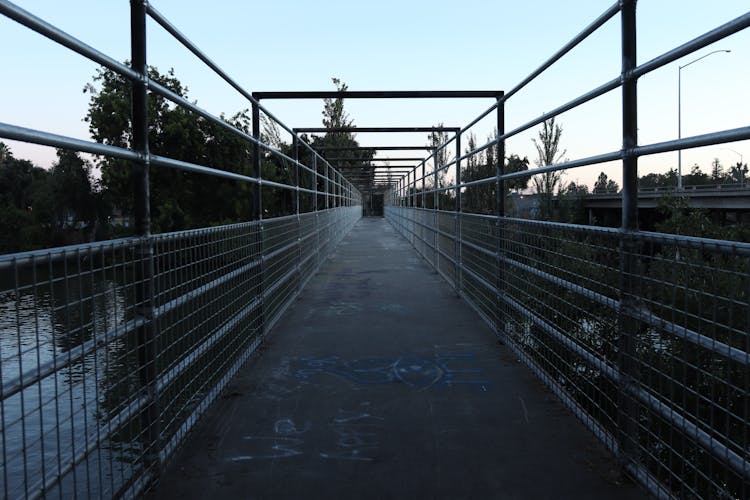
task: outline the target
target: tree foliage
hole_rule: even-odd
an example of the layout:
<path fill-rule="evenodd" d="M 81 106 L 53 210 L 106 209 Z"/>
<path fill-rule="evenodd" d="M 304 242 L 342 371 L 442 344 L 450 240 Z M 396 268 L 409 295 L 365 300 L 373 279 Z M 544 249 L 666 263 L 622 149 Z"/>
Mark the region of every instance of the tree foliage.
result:
<path fill-rule="evenodd" d="M 748 167 L 747 163 L 743 163 L 740 161 L 731 167 L 729 172 L 728 179 L 731 183 L 736 183 L 745 186 L 747 182 L 748 172 Z"/>
<path fill-rule="evenodd" d="M 564 222 L 576 224 L 589 224 L 588 215 L 585 205 L 585 201 L 589 193 L 588 187 L 584 184 L 578 184 L 575 182 L 570 182 L 564 188 L 560 190 L 558 197 L 559 201 L 559 219 Z"/>
<path fill-rule="evenodd" d="M 606 193 L 615 193 L 619 192 L 619 185 L 613 180 L 609 179 L 605 172 L 601 172 L 594 185 L 593 189 L 593 193 L 601 194 Z"/>
<path fill-rule="evenodd" d="M 251 206 L 251 190 L 249 186 L 217 177 L 151 167 L 150 179 L 152 228 L 155 232 L 170 231 L 249 219 Z M 149 147 L 152 154 L 232 172 L 248 175 L 252 164 L 251 147 L 247 141 L 224 128 L 172 103 L 163 97 L 150 92 L 147 103 Z M 103 68 L 83 90 L 91 95 L 86 118 L 92 138 L 99 142 L 124 148 L 132 148 L 132 136 L 130 119 L 131 93 L 129 82 L 117 73 Z M 129 162 L 108 157 L 98 158 L 105 197 L 116 207 L 130 214 L 133 210 L 133 184 Z M 162 75 L 155 67 L 149 67 L 149 77 L 181 97 L 188 99 L 188 89 L 176 78 L 173 69 Z M 220 117 L 243 132 L 250 134 L 250 120 L 245 109 L 230 118 Z"/>
<path fill-rule="evenodd" d="M 28 160 L 16 159 L 6 144 L 0 143 L 0 235 L 0 254 L 60 245 L 86 242 L 103 235 L 98 233 L 105 227 L 108 211 L 91 174 L 91 164 L 74 152 L 58 150 L 57 160 L 49 170 L 35 166 Z"/>
<path fill-rule="evenodd" d="M 687 190 L 692 186 L 718 185 L 729 184 L 745 185 L 747 181 L 748 167 L 746 163 L 738 162 L 727 170 L 724 169 L 719 160 L 715 158 L 711 163 L 710 174 L 703 172 L 698 164 L 694 164 L 691 168 L 689 173 L 683 175 L 683 185 Z M 639 178 L 639 189 L 662 189 L 667 190 L 676 189 L 677 185 L 677 173 L 676 169 L 672 168 L 665 173 L 649 173 Z"/>
<path fill-rule="evenodd" d="M 560 150 L 560 141 L 563 129 L 560 125 L 555 123 L 554 117 L 543 122 L 542 127 L 538 134 L 538 139 L 532 139 L 537 152 L 536 167 L 550 166 L 560 162 L 567 150 Z M 561 188 L 563 171 L 546 172 L 536 175 L 532 178 L 535 190 L 539 198 L 540 217 L 545 220 L 551 219 L 553 215 L 553 197 L 555 190 Z"/>
<path fill-rule="evenodd" d="M 372 150 L 324 151 L 322 156 L 330 158 L 336 157 L 345 160 L 334 163 L 333 167 L 338 168 L 347 178 L 356 178 L 364 182 L 373 177 L 374 169 L 371 162 L 373 155 Z M 347 113 L 344 106 L 344 98 L 324 98 L 324 107 L 322 111 L 322 125 L 327 128 L 354 127 L 354 122 Z M 359 144 L 354 133 L 350 132 L 339 132 L 327 131 L 323 136 L 301 137 L 307 142 L 315 149 L 328 148 L 360 148 Z M 332 82 L 338 92 L 344 92 L 348 90 L 348 85 L 338 78 L 332 77 Z M 311 162 L 312 158 L 308 152 L 302 150 L 301 160 Z"/>
<path fill-rule="evenodd" d="M 344 109 L 344 98 L 324 98 L 324 108 L 322 112 L 323 117 L 322 121 L 325 128 L 341 128 L 353 126 L 353 122 Z M 332 80 L 337 92 L 344 92 L 348 90 L 348 86 L 344 82 L 337 78 L 333 77 Z M 344 133 L 346 138 L 353 139 L 352 133 Z"/>
<path fill-rule="evenodd" d="M 449 152 L 447 147 L 440 147 L 448 142 L 448 135 L 446 131 L 441 130 L 439 131 L 433 131 L 428 134 L 426 146 L 430 148 L 433 153 L 433 165 L 438 168 L 442 167 L 448 163 L 449 159 Z M 443 169 L 438 172 L 437 179 L 438 183 L 437 188 L 443 188 L 447 186 L 446 179 L 447 170 Z M 443 128 L 445 123 L 441 122 L 433 126 L 436 128 Z"/>
<path fill-rule="evenodd" d="M 462 167 L 462 182 L 468 182 L 486 179 L 495 177 L 499 152 L 498 144 L 493 144 L 482 151 L 468 157 Z M 495 213 L 496 199 L 496 182 L 488 182 L 483 184 L 467 187 L 463 194 L 464 211 L 490 214 Z M 505 158 L 503 173 L 510 173 L 528 170 L 529 161 L 527 157 L 521 158 L 515 154 Z M 528 183 L 528 177 L 519 177 L 504 181 L 504 190 L 503 197 L 505 203 L 509 203 L 508 193 L 512 191 L 519 191 L 525 189 Z M 477 148 L 476 137 L 470 133 L 467 142 L 466 153 Z M 487 137 L 487 143 L 495 141 L 499 135 L 496 129 L 493 134 Z M 512 207 L 506 207 L 507 211 Z"/>

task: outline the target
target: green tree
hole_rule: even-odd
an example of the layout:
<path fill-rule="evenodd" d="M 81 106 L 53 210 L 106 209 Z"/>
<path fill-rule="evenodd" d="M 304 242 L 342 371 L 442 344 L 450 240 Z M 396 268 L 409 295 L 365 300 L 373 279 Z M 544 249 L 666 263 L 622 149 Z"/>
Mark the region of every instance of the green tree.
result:
<path fill-rule="evenodd" d="M 674 189 L 677 184 L 677 170 L 671 167 L 666 174 L 652 173 L 647 174 L 639 178 L 638 185 L 639 189 L 657 189 L 661 188 L 670 189 Z"/>
<path fill-rule="evenodd" d="M 57 161 L 52 167 L 51 176 L 49 180 L 52 190 L 52 204 L 53 223 L 58 230 L 66 230 L 71 231 L 94 225 L 97 219 L 96 208 L 96 198 L 91 177 L 91 164 L 81 158 L 79 154 L 73 151 L 57 149 Z"/>
<path fill-rule="evenodd" d="M 528 157 L 521 157 L 516 154 L 512 154 L 505 158 L 504 172 L 506 174 L 523 171 L 527 171 L 529 167 L 529 161 Z M 511 191 L 516 192 L 522 191 L 528 187 L 529 177 L 525 176 L 511 179 L 505 181 L 505 186 L 506 194 Z M 499 157 L 499 144 L 494 144 L 485 150 L 486 163 L 492 171 L 492 175 L 494 175 L 494 171 L 497 160 Z M 495 128 L 492 134 L 486 138 L 488 142 L 496 140 L 499 135 L 498 130 Z"/>
<path fill-rule="evenodd" d="M 337 151 L 324 154 L 324 156 L 341 158 L 347 160 L 332 165 L 341 171 L 344 176 L 352 180 L 354 184 L 365 185 L 372 181 L 374 174 L 374 169 L 371 163 L 373 155 L 372 150 L 351 150 L 347 151 Z M 322 123 L 325 128 L 333 128 L 352 127 L 354 123 L 345 110 L 343 98 L 325 98 L 324 103 Z M 313 136 L 310 141 L 313 148 L 328 147 L 337 147 L 356 148 L 360 146 L 354 134 L 350 132 L 339 132 L 327 131 L 324 136 Z M 337 78 L 331 79 L 338 92 L 344 92 L 348 90 L 347 84 Z"/>
<path fill-rule="evenodd" d="M 711 165 L 711 181 L 717 183 L 721 183 L 724 179 L 724 174 L 723 167 L 720 162 L 718 158 L 714 158 Z"/>
<path fill-rule="evenodd" d="M 747 163 L 744 164 L 740 161 L 735 164 L 734 166 L 730 167 L 729 176 L 731 182 L 739 184 L 743 186 L 745 185 L 748 172 L 748 167 Z"/>
<path fill-rule="evenodd" d="M 593 189 L 593 193 L 615 193 L 619 192 L 619 185 L 613 180 L 608 179 L 608 177 L 605 172 L 601 172 L 595 184 Z"/>
<path fill-rule="evenodd" d="M 246 185 L 215 177 L 159 168 L 152 168 L 150 178 L 152 227 L 155 232 L 177 230 L 248 219 L 250 215 L 250 188 Z M 150 93 L 147 102 L 150 152 L 157 155 L 249 175 L 251 163 L 251 144 L 223 128 L 178 106 L 158 95 Z M 92 83 L 85 85 L 84 92 L 90 94 L 89 108 L 86 117 L 92 138 L 99 142 L 124 148 L 132 148 L 132 133 L 130 123 L 131 91 L 129 82 L 121 76 L 107 69 L 97 71 Z M 133 213 L 133 183 L 128 162 L 108 157 L 98 159 L 105 196 L 111 204 L 127 213 Z M 149 77 L 183 98 L 188 98 L 188 91 L 176 77 L 172 69 L 162 75 L 155 67 L 149 67 Z M 230 118 L 220 117 L 240 129 L 249 133 L 249 119 L 245 110 Z"/>
<path fill-rule="evenodd" d="M 433 131 L 428 134 L 426 146 L 431 149 L 433 166 L 439 168 L 445 166 L 449 161 L 450 156 L 448 151 L 450 146 L 442 148 L 439 147 L 446 144 L 448 140 L 448 133 L 444 131 Z M 454 194 L 453 190 L 443 190 L 438 193 L 437 200 L 438 206 L 434 208 L 451 210 L 455 207 Z M 437 172 L 437 189 L 442 189 L 448 187 L 447 176 L 447 169 L 442 169 Z M 428 175 L 429 180 L 428 184 L 431 186 L 435 183 L 434 179 L 435 175 Z M 432 126 L 438 128 L 444 127 L 443 121 L 439 123 Z M 434 198 L 428 197 L 430 208 Z"/>
<path fill-rule="evenodd" d="M 0 245 L 0 253 L 23 251 L 38 248 L 85 242 L 94 238 L 96 230 L 107 213 L 102 208 L 100 197 L 91 175 L 91 164 L 77 153 L 58 149 L 56 163 L 48 170 L 35 166 L 28 160 L 16 159 L 6 145 L 0 144 L 0 231 L 4 236 Z"/>
<path fill-rule="evenodd" d="M 480 153 L 473 155 L 466 160 L 462 175 L 462 181 L 467 182 L 495 177 L 496 172 L 499 149 L 497 144 L 493 144 Z M 491 214 L 495 212 L 495 182 L 465 188 L 463 196 L 465 207 L 468 211 Z M 527 157 L 521 158 L 515 153 L 505 159 L 504 172 L 509 173 L 528 170 L 529 161 Z M 512 191 L 519 191 L 527 188 L 528 177 L 519 177 L 505 181 L 503 197 L 508 204 L 509 200 L 508 193 Z M 468 137 L 466 152 L 476 149 L 477 145 L 475 136 L 471 133 Z M 488 136 L 487 142 L 494 141 L 498 136 L 496 129 L 492 135 Z M 505 207 L 509 212 L 513 207 Z"/>
<path fill-rule="evenodd" d="M 448 141 L 448 135 L 446 131 L 433 131 L 428 134 L 428 141 L 426 145 L 435 151 L 433 159 L 434 164 L 441 167 L 447 164 L 449 160 L 449 155 L 448 148 L 439 148 Z M 442 188 L 446 186 L 446 170 L 441 170 L 438 174 L 438 187 Z M 443 121 L 433 126 L 436 128 L 440 128 L 444 127 Z"/>
<path fill-rule="evenodd" d="M 658 202 L 657 211 L 661 220 L 655 226 L 657 231 L 672 234 L 720 239 L 744 242 L 750 241 L 750 228 L 743 224 L 720 225 L 715 223 L 711 218 L 709 211 L 690 207 L 688 203 L 688 198 L 684 196 L 668 196 L 661 197 Z"/>
<path fill-rule="evenodd" d="M 468 212 L 493 214 L 495 206 L 495 182 L 489 182 L 487 183 L 468 187 L 464 189 L 462 197 L 463 210 Z M 461 179 L 462 183 L 480 180 L 495 177 L 495 166 L 494 161 L 486 161 L 487 155 L 480 152 L 469 156 L 465 160 L 462 165 Z M 476 137 L 473 133 L 469 133 L 465 153 L 467 153 L 477 148 Z"/>
<path fill-rule="evenodd" d="M 699 164 L 694 164 L 689 174 L 684 176 L 683 183 L 685 185 L 701 185 L 710 183 L 710 178 L 708 175 L 701 171 Z"/>
<path fill-rule="evenodd" d="M 0 253 L 8 253 L 28 250 L 45 246 L 49 233 L 42 226 L 39 221 L 40 210 L 37 201 L 40 196 L 41 191 L 47 187 L 48 183 L 49 172 L 41 168 L 35 166 L 28 160 L 16 159 L 6 144 L 0 142 Z"/>
<path fill-rule="evenodd" d="M 47 171 L 35 166 L 29 161 L 15 158 L 10 150 L 4 143 L 0 142 L 0 203 L 4 206 L 10 206 L 25 210 L 31 209 L 33 205 L 34 184 L 46 175 Z"/>
<path fill-rule="evenodd" d="M 538 135 L 538 140 L 532 139 L 538 155 L 535 162 L 538 167 L 550 166 L 560 162 L 565 154 L 565 150 L 560 151 L 560 140 L 562 132 L 562 127 L 555 123 L 554 117 L 544 121 Z M 561 188 L 563 171 L 553 171 L 535 175 L 532 179 L 539 201 L 541 219 L 546 220 L 551 219 L 553 214 L 553 193 Z"/>
<path fill-rule="evenodd" d="M 324 108 L 322 112 L 323 118 L 323 125 L 327 128 L 341 128 L 350 127 L 354 124 L 344 109 L 344 98 L 324 98 Z M 338 92 L 346 92 L 349 88 L 344 82 L 337 78 L 333 77 L 332 81 Z M 353 134 L 346 132 L 341 132 L 348 140 L 353 140 Z"/>
<path fill-rule="evenodd" d="M 511 154 L 506 160 L 505 173 L 511 173 L 523 171 L 528 171 L 529 167 L 529 161 L 528 157 L 521 158 L 516 154 Z M 506 191 L 510 191 L 519 192 L 528 188 L 529 176 L 527 176 L 510 179 L 505 182 Z"/>
<path fill-rule="evenodd" d="M 589 223 L 587 211 L 585 205 L 585 201 L 589 193 L 588 187 L 584 184 L 578 184 L 574 182 L 570 182 L 559 192 L 560 220 L 564 222 L 584 225 Z"/>

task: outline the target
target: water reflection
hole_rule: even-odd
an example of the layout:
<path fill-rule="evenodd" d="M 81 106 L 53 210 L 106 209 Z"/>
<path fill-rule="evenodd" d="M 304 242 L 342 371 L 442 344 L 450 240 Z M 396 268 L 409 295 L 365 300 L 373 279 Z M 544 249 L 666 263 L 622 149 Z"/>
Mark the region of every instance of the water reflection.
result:
<path fill-rule="evenodd" d="M 94 496 L 108 496 L 117 491 L 125 477 L 139 445 L 132 445 L 131 431 L 116 430 L 110 438 L 106 438 L 112 416 L 120 412 L 134 392 L 137 381 L 133 374 L 134 348 L 126 338 L 113 339 L 132 315 L 129 286 L 114 279 L 114 274 L 101 269 L 82 269 L 79 262 L 73 270 L 70 264 L 40 266 L 34 269 L 13 269 L 0 279 L 0 380 L 3 386 L 2 417 L 3 470 L 0 479 L 0 491 L 12 498 L 40 491 L 46 479 L 72 466 L 72 473 L 47 493 L 48 497 L 67 497 L 83 488 Z M 81 347 L 97 343 L 97 347 L 81 357 Z M 92 448 L 98 449 L 76 464 L 77 458 Z M 53 369 L 49 376 L 45 376 L 45 366 Z M 19 383 L 26 387 L 19 391 Z"/>

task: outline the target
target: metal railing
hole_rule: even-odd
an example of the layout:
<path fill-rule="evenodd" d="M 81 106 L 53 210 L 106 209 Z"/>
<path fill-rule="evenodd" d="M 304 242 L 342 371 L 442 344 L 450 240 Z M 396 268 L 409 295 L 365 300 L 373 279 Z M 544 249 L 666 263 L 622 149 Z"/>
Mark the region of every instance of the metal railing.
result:
<path fill-rule="evenodd" d="M 300 140 L 295 141 L 308 149 L 312 165 L 302 164 L 260 140 L 261 112 L 291 134 L 292 130 L 276 119 L 149 4 L 139 0 L 131 2 L 132 66 L 122 64 L 7 1 L 0 0 L 0 13 L 126 78 L 133 86 L 132 147 L 128 149 L 0 123 L 0 137 L 129 160 L 136 178 L 135 237 L 0 256 L 0 423 L 2 427 L 0 491 L 4 498 L 134 497 L 147 486 L 197 420 L 260 343 L 319 266 L 361 215 L 361 196 L 345 178 Z M 149 168 L 177 169 L 198 175 L 224 178 L 252 186 L 254 221 L 164 234 L 150 234 Z M 148 14 L 252 104 L 253 118 L 252 135 L 239 129 L 147 78 L 145 21 Z M 218 168 L 149 153 L 146 107 L 147 91 L 165 98 L 245 141 L 253 163 L 251 173 Z M 291 193 L 288 215 L 264 219 L 263 198 L 278 192 Z M 288 180 L 262 178 L 262 158 L 285 166 Z"/>
<path fill-rule="evenodd" d="M 523 81 L 450 139 L 402 180 L 386 197 L 385 217 L 495 330 L 499 338 L 615 453 L 627 471 L 657 497 L 747 498 L 750 490 L 750 244 L 647 232 L 638 229 L 637 161 L 639 156 L 750 139 L 750 126 L 648 145 L 637 145 L 637 79 L 677 59 L 750 26 L 750 12 L 641 65 L 636 65 L 635 0 L 617 2 Z M 526 171 L 504 173 L 505 161 L 498 161 L 493 175 L 465 182 L 462 177 L 467 159 L 492 147 L 497 158 L 505 158 L 505 140 L 619 87 L 622 92 L 622 149 Z M 505 184 L 512 179 L 612 161 L 623 162 L 622 227 L 616 229 L 505 217 Z M 504 105 L 512 96 L 619 13 L 622 27 L 622 72 L 613 79 L 508 133 L 504 130 Z M 498 138 L 462 154 L 461 136 L 494 111 L 497 116 Z M 489 215 L 465 212 L 466 198 L 477 187 L 487 187 L 492 199 L 481 208 Z M 451 143 L 456 144 L 452 159 L 448 150 Z"/>

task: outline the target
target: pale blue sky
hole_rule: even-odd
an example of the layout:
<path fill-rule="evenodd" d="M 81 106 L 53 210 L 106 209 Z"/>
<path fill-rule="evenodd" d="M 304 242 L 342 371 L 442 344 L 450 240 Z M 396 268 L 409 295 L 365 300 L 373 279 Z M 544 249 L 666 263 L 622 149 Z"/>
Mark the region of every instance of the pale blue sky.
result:
<path fill-rule="evenodd" d="M 548 0 L 504 1 L 381 1 L 377 2 L 327 1 L 309 2 L 276 0 L 272 2 L 155 0 L 151 3 L 249 91 L 331 89 L 330 76 L 340 77 L 352 90 L 509 89 L 612 4 L 607 0 L 553 2 Z M 750 32 L 746 30 L 639 80 L 639 143 L 645 144 L 677 137 L 677 67 L 714 49 L 732 49 L 730 54 L 716 54 L 683 70 L 683 136 L 748 125 L 750 118 Z M 97 66 L 0 16 L 3 77 L 0 81 L 0 121 L 88 139 L 86 124 L 82 122 L 89 98 L 80 91 Z M 541 78 L 508 102 L 506 116 L 509 130 L 616 76 L 620 69 L 618 16 Z M 747 0 L 640 0 L 638 7 L 638 59 L 641 63 L 748 11 Z M 125 0 L 89 1 L 17 0 L 22 7 L 121 61 L 129 57 L 129 2 Z M 379 126 L 464 125 L 492 103 L 486 100 L 438 101 L 349 101 L 345 107 L 358 126 Z M 199 105 L 215 113 L 231 113 L 250 106 L 233 90 L 204 71 L 204 66 L 153 23 L 149 22 L 149 62 L 164 71 L 172 66 Z M 619 89 L 559 118 L 564 128 L 562 141 L 569 159 L 620 149 Z M 683 152 L 683 170 L 698 162 L 706 172 L 714 156 L 728 166 L 740 158 L 750 161 L 750 141 L 721 146 Z M 322 103 L 269 101 L 265 104 L 291 127 L 319 126 Z M 424 144 L 426 135 L 394 136 L 359 134 L 361 144 Z M 619 181 L 619 164 L 571 170 L 565 178 L 591 184 L 601 169 Z M 55 151 L 11 143 L 14 153 L 48 166 Z M 662 171 L 677 165 L 676 153 L 641 159 L 641 172 Z M 534 130 L 508 141 L 507 152 L 533 157 Z M 481 142 L 490 132 L 494 122 L 489 118 L 474 129 Z"/>

